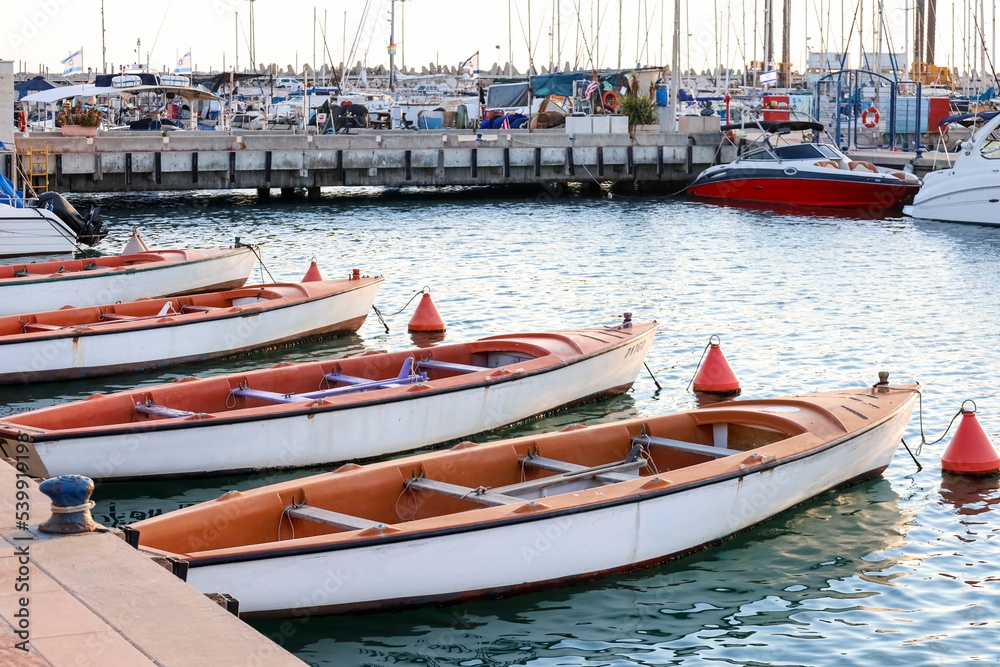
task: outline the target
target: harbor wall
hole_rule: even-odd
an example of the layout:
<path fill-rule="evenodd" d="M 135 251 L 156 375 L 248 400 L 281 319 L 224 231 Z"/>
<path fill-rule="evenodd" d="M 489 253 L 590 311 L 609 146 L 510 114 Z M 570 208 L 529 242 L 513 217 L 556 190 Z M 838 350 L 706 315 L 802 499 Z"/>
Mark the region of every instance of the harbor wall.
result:
<path fill-rule="evenodd" d="M 312 135 L 284 132 L 223 133 L 219 132 L 177 133 L 108 132 L 94 138 L 65 137 L 42 134 L 17 137 L 17 157 L 22 171 L 27 174 L 32 151 L 37 165 L 47 149 L 48 189 L 64 192 L 106 192 L 262 188 L 318 188 L 326 186 L 385 186 L 389 187 L 568 183 L 573 182 L 659 182 L 670 184 L 690 182 L 706 166 L 735 159 L 735 146 L 725 145 L 719 133 L 685 134 L 648 131 L 613 134 L 578 134 L 571 137 L 561 128 L 541 131 L 505 130 L 474 133 L 449 131 L 389 132 L 363 130 L 347 135 Z M 9 159 L 0 168 L 9 174 L 13 167 Z"/>

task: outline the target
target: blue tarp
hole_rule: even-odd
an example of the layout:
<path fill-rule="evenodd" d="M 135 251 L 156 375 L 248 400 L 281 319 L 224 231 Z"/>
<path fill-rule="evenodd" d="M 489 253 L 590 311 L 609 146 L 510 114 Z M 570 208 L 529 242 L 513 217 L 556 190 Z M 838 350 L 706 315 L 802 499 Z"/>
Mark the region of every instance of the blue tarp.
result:
<path fill-rule="evenodd" d="M 2 174 L 0 174 L 0 204 L 7 204 L 19 208 L 24 208 L 23 197 L 23 192 L 14 190 L 13 182 L 7 178 Z"/>
<path fill-rule="evenodd" d="M 480 123 L 480 129 L 500 129 L 505 118 L 509 119 L 509 129 L 518 129 L 524 126 L 528 121 L 527 117 L 521 114 L 510 114 L 506 116 L 497 116 L 491 119 L 483 119 Z"/>
<path fill-rule="evenodd" d="M 573 82 L 580 80 L 591 80 L 594 72 L 588 71 L 571 72 L 532 76 L 531 80 L 532 92 L 535 97 L 544 97 L 550 95 L 555 95 L 569 97 L 573 96 Z M 610 70 L 602 70 L 597 77 L 602 91 L 613 90 L 617 91 L 621 84 L 621 77 L 629 73 L 626 71 Z"/>

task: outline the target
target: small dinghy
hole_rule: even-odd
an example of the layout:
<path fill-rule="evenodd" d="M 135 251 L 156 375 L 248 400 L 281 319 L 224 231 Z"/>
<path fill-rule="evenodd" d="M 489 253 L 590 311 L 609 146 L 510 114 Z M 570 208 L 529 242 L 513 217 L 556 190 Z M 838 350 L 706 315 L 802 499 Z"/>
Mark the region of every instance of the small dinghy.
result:
<path fill-rule="evenodd" d="M 658 324 L 634 324 L 627 318 L 624 324 L 561 332 L 516 334 L 393 353 L 371 352 L 357 357 L 298 364 L 282 363 L 269 369 L 198 379 L 194 378 L 87 399 L 15 415 L 0 422 L 0 452 L 4 457 L 26 449 L 31 475 L 45 477 L 74 473 L 100 479 L 117 479 L 223 473 L 262 469 L 302 467 L 404 451 L 488 431 L 569 405 L 625 392 L 636 381 Z"/>
<path fill-rule="evenodd" d="M 158 368 L 186 362 L 216 358 L 273 345 L 357 330 L 367 317 L 382 281 L 382 277 L 362 277 L 357 270 L 352 278 L 295 284 L 266 284 L 225 291 L 164 299 L 142 299 L 131 302 L 0 317 L 0 384 L 25 383 L 96 376 Z"/>
<path fill-rule="evenodd" d="M 195 250 L 153 250 L 134 254 L 0 266 L 0 316 L 54 310 L 66 306 L 92 306 L 119 301 L 131 301 L 141 298 L 230 289 L 240 287 L 246 282 L 258 259 L 257 246 L 237 244 L 233 247 Z"/>
<path fill-rule="evenodd" d="M 520 592 L 644 566 L 705 547 L 828 490 L 880 475 L 893 458 L 920 390 L 919 385 L 891 387 L 885 380 L 872 387 L 762 400 L 724 402 L 694 410 L 591 427 L 571 426 L 560 432 L 477 445 L 465 442 L 446 452 L 419 455 L 365 466 L 346 465 L 332 472 L 236 493 L 127 526 L 126 539 L 142 550 L 187 562 L 187 581 L 200 591 L 227 593 L 239 599 L 241 615 L 306 615 L 441 603 Z"/>

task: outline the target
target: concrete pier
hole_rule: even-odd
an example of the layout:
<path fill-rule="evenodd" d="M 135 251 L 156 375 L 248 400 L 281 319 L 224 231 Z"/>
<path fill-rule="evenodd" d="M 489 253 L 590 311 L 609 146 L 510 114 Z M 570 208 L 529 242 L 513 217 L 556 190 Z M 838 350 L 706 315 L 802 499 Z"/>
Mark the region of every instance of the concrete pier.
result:
<path fill-rule="evenodd" d="M 688 182 L 705 167 L 735 158 L 735 146 L 723 145 L 720 133 L 686 134 L 640 131 L 630 134 L 569 134 L 562 128 L 546 130 L 438 131 L 415 132 L 364 130 L 347 135 L 313 135 L 272 132 L 225 133 L 219 132 L 178 133 L 112 132 L 91 139 L 38 134 L 16 138 L 16 158 L 26 174 L 32 150 L 36 164 L 47 149 L 49 189 L 64 192 L 116 192 L 256 188 L 261 196 L 273 189 L 305 188 L 314 194 L 323 186 L 384 186 L 388 187 L 622 182 L 675 184 Z M 13 165 L 8 162 L 0 170 L 10 174 Z"/>
<path fill-rule="evenodd" d="M 50 501 L 30 478 L 18 476 L 13 466 L 0 462 L 0 587 L 0 665 L 102 667 L 113 665 L 154 666 L 247 665 L 301 667 L 305 664 L 153 561 L 131 547 L 113 532 L 43 538 L 19 527 L 20 512 L 28 512 L 28 524 L 36 524 L 48 518 Z"/>

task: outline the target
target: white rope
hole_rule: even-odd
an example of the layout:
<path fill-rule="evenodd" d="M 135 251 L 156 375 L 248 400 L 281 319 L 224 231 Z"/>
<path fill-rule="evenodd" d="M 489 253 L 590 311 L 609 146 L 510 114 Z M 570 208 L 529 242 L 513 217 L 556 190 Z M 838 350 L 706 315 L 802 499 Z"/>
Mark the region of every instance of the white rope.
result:
<path fill-rule="evenodd" d="M 91 510 L 95 505 L 95 501 L 87 501 L 89 502 L 79 505 L 65 507 L 53 505 L 50 511 L 54 514 L 68 514 Z"/>

